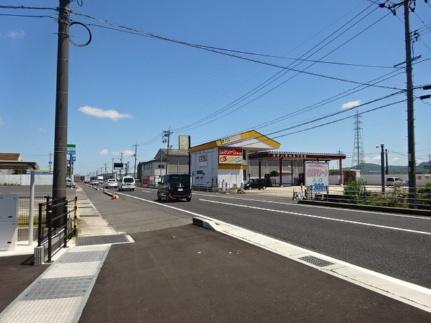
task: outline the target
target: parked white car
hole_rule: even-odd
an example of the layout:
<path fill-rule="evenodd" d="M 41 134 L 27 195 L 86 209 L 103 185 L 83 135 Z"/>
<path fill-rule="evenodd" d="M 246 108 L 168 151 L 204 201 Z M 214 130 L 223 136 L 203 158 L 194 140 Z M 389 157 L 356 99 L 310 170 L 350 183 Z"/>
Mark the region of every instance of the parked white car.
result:
<path fill-rule="evenodd" d="M 386 185 L 389 186 L 398 186 L 406 184 L 404 183 L 406 182 L 399 177 L 387 177 L 386 180 Z"/>
<path fill-rule="evenodd" d="M 130 176 L 126 176 L 122 177 L 121 181 L 119 184 L 119 191 L 123 191 L 127 190 L 134 191 L 135 189 L 135 181 L 134 177 Z"/>
<path fill-rule="evenodd" d="M 104 187 L 107 188 L 118 188 L 118 182 L 114 179 L 109 179 L 105 181 Z"/>

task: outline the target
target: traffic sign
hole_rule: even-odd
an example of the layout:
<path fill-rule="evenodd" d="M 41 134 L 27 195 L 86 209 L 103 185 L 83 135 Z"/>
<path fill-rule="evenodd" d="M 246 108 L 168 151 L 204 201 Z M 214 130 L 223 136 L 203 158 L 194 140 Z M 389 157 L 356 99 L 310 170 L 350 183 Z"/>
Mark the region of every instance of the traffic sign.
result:
<path fill-rule="evenodd" d="M 71 155 L 76 155 L 76 151 L 74 150 L 68 150 L 68 154 Z"/>
<path fill-rule="evenodd" d="M 76 148 L 76 144 L 67 144 L 67 148 Z"/>

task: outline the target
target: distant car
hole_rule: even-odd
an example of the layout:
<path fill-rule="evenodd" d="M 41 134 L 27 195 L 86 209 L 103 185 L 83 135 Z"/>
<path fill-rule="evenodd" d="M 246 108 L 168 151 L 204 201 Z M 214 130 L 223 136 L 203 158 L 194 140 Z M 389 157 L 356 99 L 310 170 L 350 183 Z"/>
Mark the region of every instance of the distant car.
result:
<path fill-rule="evenodd" d="M 118 189 L 120 191 L 126 191 L 124 190 L 134 191 L 135 189 L 135 181 L 134 177 L 130 176 L 123 176 L 119 184 Z"/>
<path fill-rule="evenodd" d="M 246 190 L 250 189 L 254 189 L 256 188 L 260 190 L 266 188 L 266 180 L 264 179 L 250 179 L 249 181 L 244 184 L 244 189 Z"/>
<path fill-rule="evenodd" d="M 107 188 L 118 188 L 118 182 L 114 179 L 109 179 L 105 181 L 104 187 Z"/>
<path fill-rule="evenodd" d="M 96 186 L 99 185 L 99 180 L 95 179 L 93 179 L 90 181 L 90 185 Z"/>
<path fill-rule="evenodd" d="M 406 183 L 401 178 L 397 177 L 387 177 L 386 180 L 386 185 L 389 186 L 398 186 L 403 185 Z"/>
<path fill-rule="evenodd" d="M 172 200 L 177 200 L 184 199 L 189 202 L 191 201 L 192 195 L 189 175 L 175 174 L 168 175 L 162 176 L 158 186 L 157 195 L 157 200 L 160 202 L 163 198 L 165 201 Z"/>
<path fill-rule="evenodd" d="M 66 187 L 70 188 L 74 188 L 76 187 L 75 184 L 71 179 L 72 178 L 67 177 L 66 180 Z"/>

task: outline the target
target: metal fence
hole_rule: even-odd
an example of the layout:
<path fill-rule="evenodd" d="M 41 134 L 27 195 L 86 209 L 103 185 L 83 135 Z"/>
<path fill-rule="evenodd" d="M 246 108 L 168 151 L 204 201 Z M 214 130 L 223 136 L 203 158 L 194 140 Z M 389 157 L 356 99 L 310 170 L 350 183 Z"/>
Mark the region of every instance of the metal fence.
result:
<path fill-rule="evenodd" d="M 44 252 L 43 253 L 44 261 L 51 262 L 53 255 L 63 247 L 67 247 L 67 241 L 73 236 L 77 234 L 77 197 L 71 200 L 67 200 L 58 202 L 53 201 L 50 197 L 46 197 L 45 202 L 39 203 L 38 210 L 38 247 L 43 247 Z"/>
<path fill-rule="evenodd" d="M 17 226 L 17 240 L 20 241 L 28 240 L 29 236 L 30 224 L 30 197 L 26 196 L 19 196 L 18 201 Z M 33 239 L 35 240 L 37 237 L 37 232 L 36 227 L 37 229 L 38 218 L 36 215 L 37 209 L 37 205 L 44 202 L 47 198 L 44 196 L 35 196 L 33 204 L 34 205 L 33 232 Z"/>

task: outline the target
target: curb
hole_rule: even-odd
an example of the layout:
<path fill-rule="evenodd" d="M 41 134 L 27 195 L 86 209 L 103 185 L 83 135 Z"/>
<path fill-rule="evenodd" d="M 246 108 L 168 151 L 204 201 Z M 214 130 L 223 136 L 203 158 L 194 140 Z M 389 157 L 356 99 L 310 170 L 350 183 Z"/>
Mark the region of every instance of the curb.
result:
<path fill-rule="evenodd" d="M 410 215 L 431 216 L 431 211 L 427 210 L 413 209 L 402 208 L 379 206 L 363 205 L 343 203 L 336 202 L 318 201 L 306 200 L 298 201 L 298 204 L 314 205 L 321 206 L 333 207 L 362 210 L 383 212 L 390 213 L 396 213 Z"/>

